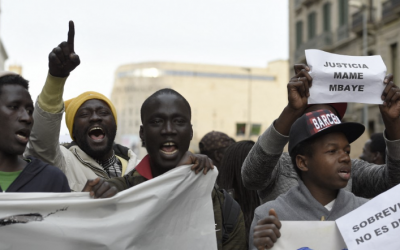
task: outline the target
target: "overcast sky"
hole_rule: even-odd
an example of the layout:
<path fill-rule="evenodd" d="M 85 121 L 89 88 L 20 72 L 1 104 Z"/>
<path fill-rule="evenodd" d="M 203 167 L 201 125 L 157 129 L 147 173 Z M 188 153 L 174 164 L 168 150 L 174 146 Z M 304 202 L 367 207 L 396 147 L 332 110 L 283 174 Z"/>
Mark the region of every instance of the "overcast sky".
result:
<path fill-rule="evenodd" d="M 110 97 L 115 69 L 122 64 L 152 61 L 165 61 L 199 63 L 265 67 L 269 61 L 288 58 L 288 0 L 112 0 L 1 0 L 0 34 L 9 57 L 7 64 L 19 64 L 23 66 L 23 76 L 30 81 L 30 91 L 35 100 L 42 87 L 48 70 L 48 55 L 53 48 L 67 39 L 68 21 L 72 19 L 75 23 L 75 50 L 81 59 L 81 65 L 71 73 L 66 85 L 64 98 L 68 99 L 88 90 L 95 90 Z"/>

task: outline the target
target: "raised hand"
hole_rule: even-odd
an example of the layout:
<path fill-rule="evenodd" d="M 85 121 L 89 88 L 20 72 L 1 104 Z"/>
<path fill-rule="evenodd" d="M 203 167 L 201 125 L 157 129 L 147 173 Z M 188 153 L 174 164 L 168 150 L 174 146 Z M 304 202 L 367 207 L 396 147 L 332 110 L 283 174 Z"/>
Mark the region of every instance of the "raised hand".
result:
<path fill-rule="evenodd" d="M 303 111 L 307 107 L 308 99 L 309 95 L 310 97 L 309 89 L 312 85 L 312 78 L 308 72 L 310 70 L 309 67 L 303 64 L 298 64 L 293 66 L 296 73 L 294 77 L 293 76 L 287 86 L 288 94 L 288 107 L 289 107 L 296 111 L 299 110 Z"/>
<path fill-rule="evenodd" d="M 269 216 L 265 218 L 258 221 L 257 226 L 254 227 L 253 242 L 254 246 L 259 250 L 263 250 L 272 248 L 276 242 L 279 237 L 280 239 L 281 233 L 280 234 L 281 223 L 274 209 L 269 210 Z"/>
<path fill-rule="evenodd" d="M 56 47 L 52 51 L 49 55 L 49 71 L 52 76 L 59 77 L 67 77 L 71 71 L 72 71 L 80 64 L 80 60 L 79 56 L 75 53 L 74 48 L 74 40 L 75 32 L 73 20 L 69 22 L 68 40 L 61 43 Z"/>
<path fill-rule="evenodd" d="M 387 139 L 392 140 L 396 140 L 400 139 L 400 89 L 393 82 L 393 75 L 390 74 L 385 77 L 384 82 L 386 86 L 383 92 L 381 97 L 384 102 L 383 105 L 379 105 L 380 110 L 386 129 L 386 133 Z"/>

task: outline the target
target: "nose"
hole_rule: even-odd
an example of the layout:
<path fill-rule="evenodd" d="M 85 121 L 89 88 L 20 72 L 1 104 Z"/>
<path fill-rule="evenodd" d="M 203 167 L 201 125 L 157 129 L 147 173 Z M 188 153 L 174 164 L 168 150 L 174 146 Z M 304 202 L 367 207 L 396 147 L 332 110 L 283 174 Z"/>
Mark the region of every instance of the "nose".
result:
<path fill-rule="evenodd" d="M 345 163 L 350 163 L 351 161 L 350 156 L 344 149 L 341 153 L 339 160 L 340 162 Z"/>
<path fill-rule="evenodd" d="M 33 123 L 33 117 L 31 112 L 33 111 L 29 110 L 28 110 L 24 108 L 21 109 L 20 117 L 19 121 L 27 123 L 29 125 Z"/>
<path fill-rule="evenodd" d="M 90 119 L 91 123 L 93 121 L 101 121 L 102 120 L 101 116 L 96 113 L 98 112 L 92 112 L 91 117 L 90 115 Z"/>
<path fill-rule="evenodd" d="M 170 121 L 166 121 L 168 122 L 165 122 L 162 130 L 161 131 L 162 134 L 176 134 L 177 132 L 172 122 Z"/>

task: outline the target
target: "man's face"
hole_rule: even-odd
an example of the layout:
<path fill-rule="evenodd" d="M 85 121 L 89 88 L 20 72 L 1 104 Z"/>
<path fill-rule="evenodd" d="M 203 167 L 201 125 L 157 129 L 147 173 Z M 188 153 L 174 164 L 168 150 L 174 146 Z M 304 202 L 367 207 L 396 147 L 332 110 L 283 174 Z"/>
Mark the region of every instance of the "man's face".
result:
<path fill-rule="evenodd" d="M 33 124 L 33 118 L 32 116 L 34 108 L 32 100 L 28 90 L 19 85 L 11 84 L 1 86 L 0 103 L 0 151 L 12 155 L 21 155 L 24 151 L 28 141 Z"/>
<path fill-rule="evenodd" d="M 374 155 L 372 151 L 371 153 L 371 140 L 368 140 L 365 144 L 363 148 L 363 151 L 360 157 L 358 157 L 362 160 L 366 161 L 370 163 L 374 163 Z"/>
<path fill-rule="evenodd" d="M 193 133 L 190 121 L 190 111 L 188 106 L 181 98 L 171 94 L 162 94 L 152 100 L 144 107 L 143 124 L 140 129 L 140 136 L 145 145 L 150 158 L 151 166 L 162 171 L 167 171 L 177 166 L 179 162 L 188 149 Z"/>
<path fill-rule="evenodd" d="M 329 190 L 337 190 L 345 187 L 351 175 L 351 160 L 349 155 L 350 153 L 350 146 L 347 139 L 343 133 L 337 132 L 324 135 L 316 139 L 312 146 L 313 152 L 312 157 L 306 156 L 306 159 L 308 171 L 304 172 L 303 173 L 302 177 L 308 179 L 309 183 L 312 183 L 322 189 Z"/>
<path fill-rule="evenodd" d="M 90 156 L 96 159 L 101 160 L 109 156 L 112 150 L 112 146 L 116 135 L 116 123 L 112 112 L 109 106 L 104 101 L 96 99 L 86 101 L 86 102 L 81 105 L 76 114 L 74 120 L 73 132 L 74 138 L 78 146 L 86 153 Z"/>

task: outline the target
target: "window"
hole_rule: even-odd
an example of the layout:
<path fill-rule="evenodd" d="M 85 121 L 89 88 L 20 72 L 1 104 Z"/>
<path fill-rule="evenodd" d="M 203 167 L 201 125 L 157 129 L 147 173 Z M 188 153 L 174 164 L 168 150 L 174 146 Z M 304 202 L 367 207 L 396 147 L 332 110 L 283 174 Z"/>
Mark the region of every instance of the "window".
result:
<path fill-rule="evenodd" d="M 308 15 L 308 38 L 309 40 L 314 38 L 316 35 L 316 14 L 317 13 L 313 12 Z"/>
<path fill-rule="evenodd" d="M 239 136 L 244 136 L 246 132 L 246 124 L 244 123 L 237 123 L 236 126 L 236 135 Z"/>
<path fill-rule="evenodd" d="M 325 3 L 323 7 L 323 30 L 324 32 L 328 32 L 331 31 L 331 22 L 330 24 L 331 16 L 331 3 Z"/>
<path fill-rule="evenodd" d="M 250 135 L 251 136 L 255 135 L 256 136 L 260 134 L 261 130 L 261 124 L 252 124 L 251 128 Z"/>
<path fill-rule="evenodd" d="M 299 48 L 303 41 L 303 23 L 302 21 L 298 21 L 296 24 L 296 48 Z"/>
<path fill-rule="evenodd" d="M 347 25 L 348 21 L 348 0 L 339 0 L 339 11 L 338 9 L 339 15 L 339 27 L 344 26 L 342 25 Z"/>

